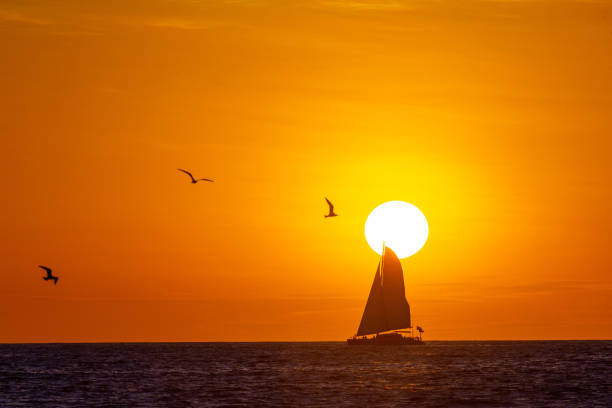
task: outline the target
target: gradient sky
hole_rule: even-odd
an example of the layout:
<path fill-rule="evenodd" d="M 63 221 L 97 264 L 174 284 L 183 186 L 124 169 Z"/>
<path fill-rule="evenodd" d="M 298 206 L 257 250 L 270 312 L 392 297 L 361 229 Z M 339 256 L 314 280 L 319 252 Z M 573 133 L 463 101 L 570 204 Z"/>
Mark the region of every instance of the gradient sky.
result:
<path fill-rule="evenodd" d="M 612 3 L 601 1 L 230 1 L 146 0 L 46 1 L 4 0 L 0 6 L 0 136 L 2 141 L 0 221 L 0 342 L 89 341 L 341 340 L 355 334 L 379 258 L 364 241 L 363 225 L 371 209 L 388 200 L 405 200 L 418 206 L 429 220 L 430 239 L 420 253 L 402 262 L 413 321 L 425 328 L 426 339 L 545 339 L 612 338 L 611 152 L 612 144 Z M 43 281 L 37 264 L 50 265 L 61 279 L 56 287 Z M 177 166 L 218 182 L 191 186 Z M 324 220 L 326 195 L 336 204 L 339 218 Z"/>

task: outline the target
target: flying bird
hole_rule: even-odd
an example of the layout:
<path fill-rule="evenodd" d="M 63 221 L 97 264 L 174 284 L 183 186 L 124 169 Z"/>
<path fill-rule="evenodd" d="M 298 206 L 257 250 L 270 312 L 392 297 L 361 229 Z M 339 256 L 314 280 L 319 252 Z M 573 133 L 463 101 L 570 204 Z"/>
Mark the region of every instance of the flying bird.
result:
<path fill-rule="evenodd" d="M 47 276 L 43 277 L 43 280 L 49 281 L 47 280 L 52 280 L 54 281 L 54 285 L 58 283 L 57 282 L 59 278 L 55 276 L 52 275 L 52 270 L 45 266 L 39 265 L 37 266 L 47 272 Z"/>
<path fill-rule="evenodd" d="M 335 217 L 339 215 L 335 213 L 334 212 L 334 207 L 332 203 L 326 198 L 325 199 L 329 207 L 329 213 L 323 217 L 327 218 L 330 217 Z"/>
<path fill-rule="evenodd" d="M 214 180 L 206 178 L 195 179 L 191 173 L 189 171 L 182 169 L 176 169 L 186 174 L 190 177 L 191 181 L 191 183 L 195 184 L 199 181 L 203 181 L 214 182 Z"/>

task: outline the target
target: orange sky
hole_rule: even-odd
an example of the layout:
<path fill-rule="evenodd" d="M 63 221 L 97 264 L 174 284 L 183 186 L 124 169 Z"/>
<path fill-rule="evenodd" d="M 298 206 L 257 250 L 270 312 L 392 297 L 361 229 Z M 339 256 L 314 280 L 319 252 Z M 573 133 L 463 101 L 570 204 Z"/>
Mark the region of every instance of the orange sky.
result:
<path fill-rule="evenodd" d="M 523 339 L 612 338 L 611 230 L 612 4 L 601 1 L 267 1 L 109 0 L 56 2 L 9 0 L 0 5 L 0 136 L 2 140 L 0 223 L 0 342 L 87 341 L 342 340 L 355 333 L 379 259 L 364 240 L 363 225 L 371 209 L 387 200 L 404 200 L 419 206 L 430 222 L 430 239 L 418 255 L 403 261 L 407 293 L 415 322 L 425 328 L 426 339 Z M 61 278 L 56 287 L 42 281 L 38 264 L 50 265 Z M 177 166 L 218 182 L 191 186 Z M 324 195 L 333 200 L 340 217 L 326 220 Z"/>

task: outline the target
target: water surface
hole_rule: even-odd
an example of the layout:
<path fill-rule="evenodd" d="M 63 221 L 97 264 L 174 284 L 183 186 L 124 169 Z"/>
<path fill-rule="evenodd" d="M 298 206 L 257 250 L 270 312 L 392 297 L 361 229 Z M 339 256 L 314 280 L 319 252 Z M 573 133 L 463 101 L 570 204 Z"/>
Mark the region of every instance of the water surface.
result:
<path fill-rule="evenodd" d="M 611 371 L 612 365 L 612 341 L 549 341 L 543 342 L 429 342 L 424 346 L 348 346 L 342 343 L 164 343 L 90 344 L 0 344 L 0 407 L 239 407 L 262 406 L 293 407 L 355 406 L 482 407 L 612 407 Z"/>

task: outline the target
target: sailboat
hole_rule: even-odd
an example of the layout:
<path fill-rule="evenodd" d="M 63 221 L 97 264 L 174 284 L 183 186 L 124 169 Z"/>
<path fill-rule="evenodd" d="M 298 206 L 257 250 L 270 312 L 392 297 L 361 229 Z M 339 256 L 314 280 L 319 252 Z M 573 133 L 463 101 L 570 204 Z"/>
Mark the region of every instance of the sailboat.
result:
<path fill-rule="evenodd" d="M 357 333 L 351 338 L 347 339 L 348 345 L 408 345 L 419 345 L 423 344 L 421 328 L 418 336 L 413 336 L 411 321 L 410 307 L 405 297 L 405 291 L 402 267 L 399 259 L 393 250 L 383 245 L 383 251 Z M 366 337 L 373 334 L 373 337 Z"/>

